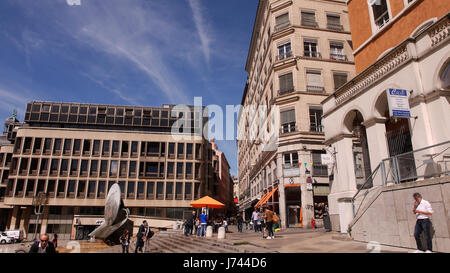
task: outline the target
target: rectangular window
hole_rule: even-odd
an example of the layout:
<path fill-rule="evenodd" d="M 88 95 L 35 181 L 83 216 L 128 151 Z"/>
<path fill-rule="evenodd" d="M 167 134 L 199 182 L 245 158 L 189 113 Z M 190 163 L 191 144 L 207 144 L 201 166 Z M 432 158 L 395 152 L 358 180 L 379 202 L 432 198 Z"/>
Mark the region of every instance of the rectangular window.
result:
<path fill-rule="evenodd" d="M 324 90 L 322 79 L 321 71 L 312 70 L 308 70 L 306 71 L 307 91 L 309 92 L 322 93 Z"/>
<path fill-rule="evenodd" d="M 321 122 L 323 112 L 322 107 L 318 106 L 313 106 L 309 108 L 310 122 L 310 131 L 315 132 L 323 132 L 323 128 Z"/>
<path fill-rule="evenodd" d="M 154 182 L 147 182 L 147 199 L 154 199 L 155 195 L 154 197 L 155 192 L 154 187 L 155 186 Z M 159 181 L 158 183 L 160 183 Z"/>
<path fill-rule="evenodd" d="M 68 159 L 62 159 L 61 164 L 60 175 L 67 175 L 68 169 L 68 163 L 69 165 Z"/>
<path fill-rule="evenodd" d="M 335 90 L 337 90 L 342 86 L 346 84 L 347 80 L 347 74 L 345 73 L 334 72 L 333 74 Z"/>
<path fill-rule="evenodd" d="M 122 141 L 122 143 L 121 156 L 126 157 L 128 157 L 129 153 L 129 142 L 127 141 Z"/>
<path fill-rule="evenodd" d="M 99 155 L 100 153 L 100 140 L 94 140 L 93 149 L 93 155 Z"/>
<path fill-rule="evenodd" d="M 328 166 L 322 164 L 321 155 L 327 153 L 324 151 L 312 151 L 312 159 L 313 163 L 312 170 L 312 174 L 313 176 L 326 177 L 328 176 Z"/>
<path fill-rule="evenodd" d="M 183 163 L 177 163 L 177 178 L 183 178 Z"/>
<path fill-rule="evenodd" d="M 292 57 L 291 44 L 290 42 L 282 45 L 278 46 L 278 53 L 277 60 L 281 60 L 287 58 Z"/>
<path fill-rule="evenodd" d="M 81 144 L 81 140 L 79 139 L 75 139 L 74 142 L 73 151 L 73 155 L 79 155 L 80 153 Z"/>
<path fill-rule="evenodd" d="M 344 44 L 341 42 L 332 42 L 334 41 L 330 42 L 330 59 L 334 60 L 347 61 L 347 58 L 345 54 L 344 53 Z"/>
<path fill-rule="evenodd" d="M 110 176 L 117 176 L 118 172 L 118 161 L 111 161 L 110 168 Z"/>
<path fill-rule="evenodd" d="M 278 15 L 275 19 L 276 23 L 275 28 L 275 30 L 279 30 L 284 28 L 290 25 L 289 18 L 289 14 L 287 13 L 284 14 L 279 16 Z"/>
<path fill-rule="evenodd" d="M 168 150 L 168 152 L 169 156 L 173 156 L 175 153 L 175 143 L 169 143 Z"/>
<path fill-rule="evenodd" d="M 301 22 L 303 26 L 312 27 L 318 27 L 318 25 L 315 18 L 315 12 L 313 11 L 301 11 Z"/>
<path fill-rule="evenodd" d="M 119 151 L 119 141 L 113 141 L 112 150 L 112 155 L 118 155 Z"/>
<path fill-rule="evenodd" d="M 61 150 L 61 146 L 62 140 L 57 138 L 58 139 L 55 139 L 53 151 L 53 154 L 59 154 Z"/>
<path fill-rule="evenodd" d="M 183 158 L 184 156 L 184 143 L 178 143 L 177 152 L 178 158 L 181 158 L 179 157 Z"/>
<path fill-rule="evenodd" d="M 44 154 L 50 154 L 51 152 L 52 139 L 50 138 L 46 138 L 44 142 L 44 146 L 43 151 Z"/>
<path fill-rule="evenodd" d="M 380 0 L 376 1 L 373 1 L 372 8 L 374 19 L 375 24 L 378 28 L 382 28 L 384 25 L 388 23 L 390 19 L 387 2 L 386 0 Z"/>
<path fill-rule="evenodd" d="M 299 164 L 298 157 L 298 153 L 296 152 L 291 152 L 287 153 L 284 153 L 284 161 L 285 167 L 294 167 L 294 168 L 298 167 L 298 162 Z"/>
<path fill-rule="evenodd" d="M 166 182 L 166 191 L 165 189 L 166 196 L 166 200 L 173 200 L 173 182 Z"/>
<path fill-rule="evenodd" d="M 176 199 L 178 200 L 182 200 L 183 198 L 182 192 L 183 184 L 182 182 L 177 182 L 175 188 Z"/>
<path fill-rule="evenodd" d="M 137 156 L 138 152 L 138 142 L 134 141 L 133 141 L 131 145 L 131 155 L 133 156 Z"/>
<path fill-rule="evenodd" d="M 164 182 L 157 182 L 156 191 L 156 198 L 160 200 L 162 200 L 164 197 Z"/>
<path fill-rule="evenodd" d="M 136 161 L 130 161 L 129 172 L 129 176 L 131 177 L 135 177 L 136 175 L 136 165 L 137 167 Z"/>
<path fill-rule="evenodd" d="M 290 109 L 292 110 L 283 111 L 280 113 L 281 123 L 281 132 L 284 133 L 295 132 L 296 130 L 296 124 L 295 109 Z"/>
<path fill-rule="evenodd" d="M 99 181 L 98 184 L 97 194 L 97 198 L 105 198 L 105 183 L 107 182 L 103 181 Z"/>
<path fill-rule="evenodd" d="M 110 141 L 108 140 L 104 140 L 103 142 L 102 155 L 106 156 L 109 155 L 110 149 Z"/>
<path fill-rule="evenodd" d="M 57 197 L 65 197 L 65 191 L 66 185 L 66 181 L 62 180 L 59 180 L 58 182 L 58 186 Z"/>
<path fill-rule="evenodd" d="M 65 139 L 64 146 L 64 148 L 63 153 L 65 154 L 69 154 L 71 150 L 72 142 L 72 140 L 70 139 Z"/>
<path fill-rule="evenodd" d="M 159 142 L 148 142 L 147 145 L 147 156 L 158 156 L 160 151 L 159 152 L 160 147 Z"/>
<path fill-rule="evenodd" d="M 173 177 L 174 173 L 174 162 L 168 162 L 167 169 L 167 176 L 169 177 Z"/>
<path fill-rule="evenodd" d="M 279 76 L 279 93 L 280 95 L 289 93 L 294 91 L 293 78 L 293 74 L 291 73 L 290 73 L 283 75 Z"/>
<path fill-rule="evenodd" d="M 91 160 L 91 164 L 90 173 L 91 176 L 97 176 L 98 174 L 98 160 Z"/>
<path fill-rule="evenodd" d="M 332 14 L 327 14 L 327 28 L 331 30 L 343 31 L 343 27 L 341 24 L 340 19 L 340 15 Z"/>
<path fill-rule="evenodd" d="M 317 40 L 313 39 L 304 39 L 304 55 L 305 57 L 316 58 L 320 58 L 321 56 L 319 52 L 318 51 L 318 45 Z"/>
<path fill-rule="evenodd" d="M 192 183 L 190 183 L 186 182 L 185 185 L 184 199 L 187 200 L 192 200 Z"/>

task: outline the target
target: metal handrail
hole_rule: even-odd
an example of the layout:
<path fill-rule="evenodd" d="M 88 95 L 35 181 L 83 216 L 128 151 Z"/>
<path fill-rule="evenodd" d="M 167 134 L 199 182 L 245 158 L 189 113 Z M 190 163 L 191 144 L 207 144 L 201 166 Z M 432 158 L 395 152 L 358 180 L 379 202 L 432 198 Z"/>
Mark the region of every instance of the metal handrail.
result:
<path fill-rule="evenodd" d="M 352 201 L 353 217 L 355 217 L 361 206 L 364 200 L 364 199 L 361 202 L 360 206 L 359 206 L 357 211 L 355 213 L 354 201 L 355 203 L 356 198 L 358 195 L 368 182 L 368 181 L 372 181 L 374 176 L 378 171 L 383 163 L 384 162 L 381 162 L 366 180 L 362 186 L 361 186 L 353 197 L 351 201 Z M 368 191 L 366 191 L 364 198 L 366 197 L 368 193 Z"/>

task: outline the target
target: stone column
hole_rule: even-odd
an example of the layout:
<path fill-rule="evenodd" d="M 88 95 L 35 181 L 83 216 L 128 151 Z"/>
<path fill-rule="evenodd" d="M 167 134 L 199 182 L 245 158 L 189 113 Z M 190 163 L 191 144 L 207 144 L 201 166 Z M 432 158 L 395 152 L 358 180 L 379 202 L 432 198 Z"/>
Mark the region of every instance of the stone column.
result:
<path fill-rule="evenodd" d="M 331 148 L 336 152 L 336 160 L 334 168 L 334 179 L 331 188 L 331 192 L 328 197 L 330 217 L 331 217 L 333 229 L 338 229 L 343 233 L 347 232 L 347 227 L 353 216 L 353 211 L 351 207 L 339 203 L 348 199 L 340 199 L 342 198 L 352 198 L 356 192 L 356 179 L 354 167 L 353 150 L 353 145 L 351 135 L 342 135 L 333 143 Z"/>
<path fill-rule="evenodd" d="M 287 219 L 286 202 L 284 185 L 283 168 L 283 164 L 282 157 L 281 153 L 277 153 L 277 176 L 279 179 L 278 191 L 279 193 L 279 217 L 281 221 L 281 224 L 282 228 L 287 228 L 287 223 L 288 223 Z"/>
<path fill-rule="evenodd" d="M 386 137 L 386 128 L 385 124 L 386 120 L 385 118 L 381 119 L 372 119 L 363 123 L 366 128 L 366 132 L 368 144 L 370 160 L 371 170 L 373 173 L 377 167 L 383 159 L 389 158 L 389 152 Z M 373 179 L 373 186 L 382 186 L 382 177 L 380 171 Z"/>
<path fill-rule="evenodd" d="M 76 232 L 75 219 L 75 215 L 79 215 L 80 207 L 74 207 L 74 217 L 73 217 L 71 233 L 70 238 L 71 240 L 75 240 L 76 238 Z"/>
<path fill-rule="evenodd" d="M 11 218 L 9 228 L 9 230 L 14 230 L 16 227 L 16 222 L 21 219 L 17 219 L 19 216 L 18 217 L 20 206 L 14 206 L 11 214 Z"/>
<path fill-rule="evenodd" d="M 23 230 L 24 232 L 24 238 L 27 238 L 28 236 L 29 231 L 28 230 L 29 222 L 32 211 L 32 207 L 27 207 L 23 212 L 20 221 L 19 229 Z M 32 230 L 31 232 L 33 232 Z"/>

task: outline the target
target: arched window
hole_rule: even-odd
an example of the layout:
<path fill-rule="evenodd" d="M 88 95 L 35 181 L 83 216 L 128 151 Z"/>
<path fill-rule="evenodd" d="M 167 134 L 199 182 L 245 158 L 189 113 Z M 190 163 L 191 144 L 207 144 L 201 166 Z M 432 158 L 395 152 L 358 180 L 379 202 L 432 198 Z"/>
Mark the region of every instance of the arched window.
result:
<path fill-rule="evenodd" d="M 450 60 L 448 60 L 444 66 L 443 70 L 441 77 L 442 88 L 450 89 Z"/>

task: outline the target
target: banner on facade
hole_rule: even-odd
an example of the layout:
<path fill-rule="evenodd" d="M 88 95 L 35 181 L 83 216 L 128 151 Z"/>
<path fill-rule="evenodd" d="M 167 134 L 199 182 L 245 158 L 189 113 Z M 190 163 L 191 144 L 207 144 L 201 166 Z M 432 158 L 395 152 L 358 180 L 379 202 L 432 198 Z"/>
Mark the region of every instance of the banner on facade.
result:
<path fill-rule="evenodd" d="M 409 118 L 412 116 L 411 115 L 408 98 L 408 94 L 407 90 L 401 89 L 388 88 L 386 91 L 390 117 L 405 118 Z"/>

